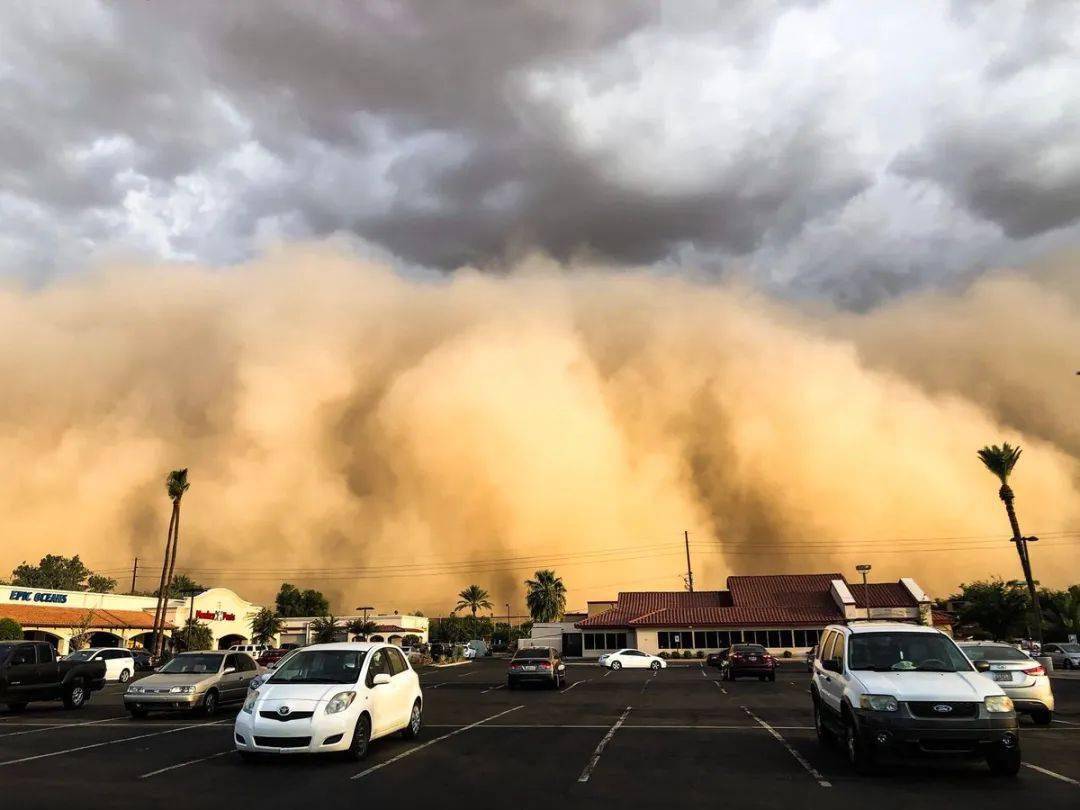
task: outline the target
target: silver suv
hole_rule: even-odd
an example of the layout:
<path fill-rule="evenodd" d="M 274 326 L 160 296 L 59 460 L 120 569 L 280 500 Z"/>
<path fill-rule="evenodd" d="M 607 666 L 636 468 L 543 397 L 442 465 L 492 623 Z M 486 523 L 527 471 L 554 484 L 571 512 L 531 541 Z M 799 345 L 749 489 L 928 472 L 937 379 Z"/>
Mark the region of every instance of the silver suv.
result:
<path fill-rule="evenodd" d="M 982 676 L 948 635 L 928 627 L 896 623 L 867 622 L 848 626 L 832 625 L 825 630 L 814 662 L 811 689 L 815 727 L 819 740 L 825 744 L 840 740 L 853 767 L 860 772 L 869 771 L 879 754 L 892 753 L 928 756 L 965 754 L 984 757 L 994 774 L 1017 775 L 1021 764 L 1020 737 L 1014 704 L 996 683 Z"/>

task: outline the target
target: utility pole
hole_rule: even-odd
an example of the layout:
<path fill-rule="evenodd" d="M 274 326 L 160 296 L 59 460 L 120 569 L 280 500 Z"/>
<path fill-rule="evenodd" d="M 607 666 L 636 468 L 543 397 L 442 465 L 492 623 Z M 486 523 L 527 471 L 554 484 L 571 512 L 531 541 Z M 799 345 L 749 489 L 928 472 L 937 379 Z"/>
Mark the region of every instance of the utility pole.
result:
<path fill-rule="evenodd" d="M 136 589 L 136 585 L 138 566 L 138 558 L 137 555 L 134 559 L 132 575 L 131 589 L 129 593 L 134 594 Z"/>
<path fill-rule="evenodd" d="M 861 573 L 863 582 L 863 593 L 866 604 L 866 619 L 870 620 L 871 616 L 870 597 L 870 593 L 868 587 L 868 573 L 871 569 L 871 564 L 861 564 L 856 566 L 856 570 Z"/>
<path fill-rule="evenodd" d="M 689 547 L 688 531 L 684 530 L 684 537 L 686 553 L 687 569 L 687 584 L 689 592 L 694 593 L 694 585 Z"/>

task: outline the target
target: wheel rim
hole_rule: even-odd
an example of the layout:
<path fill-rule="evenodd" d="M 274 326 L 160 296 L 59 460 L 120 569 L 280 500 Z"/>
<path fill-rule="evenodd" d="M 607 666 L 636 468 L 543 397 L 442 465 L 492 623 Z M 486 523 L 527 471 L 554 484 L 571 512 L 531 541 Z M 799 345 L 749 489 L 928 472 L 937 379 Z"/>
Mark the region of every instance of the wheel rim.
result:
<path fill-rule="evenodd" d="M 419 732 L 421 724 L 421 710 L 419 704 L 414 704 L 411 717 L 410 726 L 411 729 L 414 734 Z"/>
<path fill-rule="evenodd" d="M 73 688 L 71 695 L 72 702 L 76 704 L 81 704 L 83 700 L 84 696 L 84 692 L 82 688 L 78 686 Z"/>
<path fill-rule="evenodd" d="M 362 718 L 357 728 L 354 743 L 356 747 L 356 752 L 361 756 L 365 753 L 368 746 L 368 731 L 366 718 Z"/>
<path fill-rule="evenodd" d="M 847 750 L 849 759 L 853 764 L 856 760 L 856 742 L 855 733 L 853 727 L 848 726 L 847 735 Z"/>
<path fill-rule="evenodd" d="M 820 711 L 817 705 L 815 703 L 814 710 L 814 723 L 816 732 L 820 736 L 823 730 L 822 721 Z"/>
<path fill-rule="evenodd" d="M 123 670 L 120 675 L 120 682 L 125 683 L 129 680 L 130 676 L 127 670 Z"/>
<path fill-rule="evenodd" d="M 205 708 L 207 713 L 211 714 L 215 711 L 216 705 L 216 696 L 212 693 L 208 694 L 205 700 Z"/>

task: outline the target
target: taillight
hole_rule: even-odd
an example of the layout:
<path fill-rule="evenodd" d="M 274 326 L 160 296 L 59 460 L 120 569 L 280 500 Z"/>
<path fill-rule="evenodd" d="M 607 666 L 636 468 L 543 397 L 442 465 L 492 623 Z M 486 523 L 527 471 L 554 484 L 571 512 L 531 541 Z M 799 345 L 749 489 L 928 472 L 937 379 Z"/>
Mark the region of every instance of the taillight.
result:
<path fill-rule="evenodd" d="M 553 667 L 552 666 L 551 662 L 545 661 L 541 661 L 543 662 L 539 662 L 539 667 L 543 669 L 550 669 Z"/>
<path fill-rule="evenodd" d="M 1045 668 L 1040 665 L 1031 668 L 1022 670 L 1024 674 L 1032 676 L 1040 676 L 1045 674 Z"/>

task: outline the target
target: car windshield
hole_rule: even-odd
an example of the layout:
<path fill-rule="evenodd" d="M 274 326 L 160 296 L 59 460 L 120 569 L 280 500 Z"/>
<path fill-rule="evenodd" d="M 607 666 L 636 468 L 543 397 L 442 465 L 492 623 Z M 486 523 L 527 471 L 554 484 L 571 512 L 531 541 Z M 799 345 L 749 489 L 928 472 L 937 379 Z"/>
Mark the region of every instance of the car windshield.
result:
<path fill-rule="evenodd" d="M 357 682 L 366 653 L 362 650 L 306 650 L 295 654 L 289 658 L 274 671 L 268 683 L 336 683 L 345 684 Z"/>
<path fill-rule="evenodd" d="M 1065 643 L 1059 645 L 1061 650 L 1068 653 L 1076 653 L 1080 652 L 1080 644 L 1076 643 Z"/>
<path fill-rule="evenodd" d="M 1027 661 L 1031 660 L 1029 656 L 1013 647 L 1006 645 L 964 645 L 960 647 L 970 660 L 975 661 Z"/>
<path fill-rule="evenodd" d="M 90 660 L 92 656 L 96 654 L 96 650 L 82 650 L 69 654 L 66 658 L 67 660 L 82 661 Z"/>
<path fill-rule="evenodd" d="M 180 654 L 169 661 L 160 671 L 169 674 L 195 674 L 216 673 L 219 669 L 224 656 L 209 654 Z"/>
<path fill-rule="evenodd" d="M 937 633 L 915 632 L 852 633 L 849 643 L 849 669 L 854 670 L 893 671 L 925 671 L 946 672 L 971 671 L 971 664 L 955 644 L 945 636 Z"/>
<path fill-rule="evenodd" d="M 518 651 L 514 656 L 514 660 L 525 659 L 548 659 L 550 654 L 547 648 L 532 648 Z"/>

